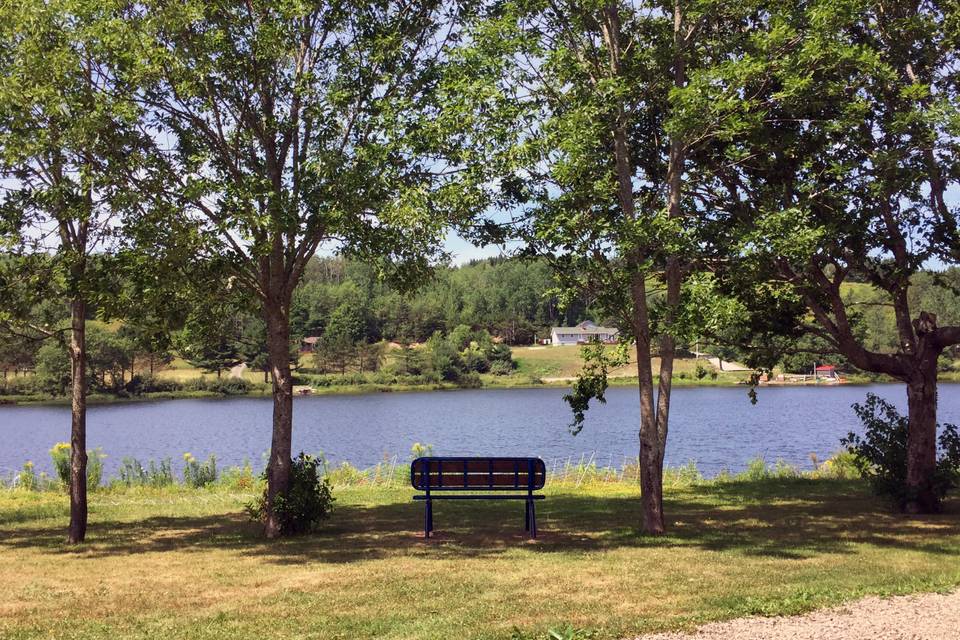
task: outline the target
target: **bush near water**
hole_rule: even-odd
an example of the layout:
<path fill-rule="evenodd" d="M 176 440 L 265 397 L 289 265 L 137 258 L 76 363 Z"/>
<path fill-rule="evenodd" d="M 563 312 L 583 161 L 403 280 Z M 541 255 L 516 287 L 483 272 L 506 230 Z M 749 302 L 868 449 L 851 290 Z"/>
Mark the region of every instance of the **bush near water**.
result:
<path fill-rule="evenodd" d="M 852 432 L 842 440 L 862 476 L 868 479 L 875 494 L 891 501 L 897 508 L 901 508 L 915 498 L 907 485 L 907 468 L 908 418 L 900 414 L 894 405 L 873 394 L 868 394 L 864 404 L 854 404 L 853 408 L 865 426 L 865 433 L 862 437 Z M 935 493 L 940 500 L 960 484 L 960 434 L 956 425 L 950 424 L 937 425 L 939 451 L 933 481 Z"/>

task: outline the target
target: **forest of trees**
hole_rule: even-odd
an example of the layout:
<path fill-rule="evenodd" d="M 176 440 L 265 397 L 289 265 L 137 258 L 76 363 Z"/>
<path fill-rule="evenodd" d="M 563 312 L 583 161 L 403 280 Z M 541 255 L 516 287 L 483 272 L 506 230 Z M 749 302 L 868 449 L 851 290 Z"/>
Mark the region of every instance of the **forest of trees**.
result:
<path fill-rule="evenodd" d="M 385 357 L 384 341 L 404 345 L 426 343 L 436 334 L 447 336 L 465 327 L 482 332 L 507 345 L 530 345 L 536 337 L 547 338 L 551 326 L 575 324 L 585 319 L 614 323 L 582 300 L 560 310 L 550 265 L 541 259 L 493 258 L 438 269 L 433 279 L 415 292 L 403 293 L 380 280 L 368 265 L 335 256 L 312 259 L 294 296 L 291 317 L 291 362 L 297 365 L 303 338 L 316 337 L 313 360 L 305 360 L 309 369 L 326 374 L 377 370 Z M 88 331 L 88 376 L 93 390 L 108 393 L 124 390 L 136 372 L 146 379 L 179 356 L 202 370 L 219 375 L 241 362 L 267 376 L 268 364 L 263 324 L 252 310 L 230 298 L 216 308 L 217 313 L 187 319 L 166 340 L 133 317 L 112 326 L 93 325 Z M 64 343 L 6 334 L 0 344 L 0 386 L 5 393 L 41 392 L 61 396 L 69 391 L 70 369 Z M 849 283 L 845 294 L 857 311 L 857 330 L 871 350 L 893 353 L 898 341 L 895 317 L 878 292 L 864 282 Z M 953 268 L 938 272 L 922 272 L 916 275 L 909 293 L 915 306 L 939 309 L 940 317 L 953 324 L 960 319 L 960 269 Z M 806 351 L 818 346 L 813 338 L 803 338 L 776 363 L 787 372 L 808 372 L 815 357 Z M 748 349 L 725 342 L 720 336 L 701 337 L 700 350 L 732 361 L 749 358 Z M 941 356 L 941 371 L 951 370 L 960 354 L 955 347 Z M 858 370 L 839 354 L 829 360 L 850 373 Z M 15 378 L 19 373 L 36 373 L 36 381 Z M 97 308 L 88 308 L 89 320 L 96 319 Z"/>
<path fill-rule="evenodd" d="M 460 324 L 484 329 L 511 345 L 531 344 L 535 337 L 548 337 L 550 326 L 574 324 L 590 317 L 586 303 L 573 304 L 560 311 L 556 295 L 550 294 L 555 285 L 549 264 L 541 260 L 491 259 L 476 261 L 457 267 L 440 268 L 427 284 L 412 294 L 406 295 L 379 281 L 373 269 L 360 263 L 326 257 L 312 262 L 295 297 L 292 324 L 294 332 L 304 336 L 321 336 L 330 331 L 340 331 L 339 325 L 346 325 L 356 341 L 375 342 L 379 340 L 423 342 L 437 331 L 448 333 Z"/>
<path fill-rule="evenodd" d="M 304 337 L 317 337 L 311 369 L 326 373 L 376 369 L 383 356 L 383 341 L 406 345 L 428 342 L 436 333 L 462 343 L 455 333 L 467 327 L 509 345 L 530 345 L 536 337 L 549 337 L 549 327 L 593 318 L 586 304 L 571 304 L 560 312 L 549 265 L 543 260 L 485 259 L 460 266 L 440 267 L 426 285 L 411 293 L 400 291 L 379 279 L 370 265 L 337 257 L 313 258 L 294 296 L 291 317 L 290 361 L 296 365 Z M 202 370 L 219 374 L 240 363 L 266 374 L 269 367 L 263 323 L 242 297 L 222 296 L 215 305 L 185 312 L 179 325 L 171 327 L 169 337 L 151 330 L 153 318 L 131 315 L 115 325 L 93 324 L 88 330 L 88 375 L 92 390 L 103 392 L 122 391 L 136 372 L 147 377 L 179 356 Z M 0 366 L 7 393 L 37 391 L 61 396 L 69 391 L 70 369 L 64 342 L 8 333 L 0 343 Z M 38 382 L 15 379 L 18 373 L 36 372 Z M 91 305 L 87 310 L 88 320 L 96 320 L 98 309 Z M 43 307 L 42 314 L 56 318 L 58 310 Z M 59 309 L 60 321 L 66 318 L 67 308 Z"/>

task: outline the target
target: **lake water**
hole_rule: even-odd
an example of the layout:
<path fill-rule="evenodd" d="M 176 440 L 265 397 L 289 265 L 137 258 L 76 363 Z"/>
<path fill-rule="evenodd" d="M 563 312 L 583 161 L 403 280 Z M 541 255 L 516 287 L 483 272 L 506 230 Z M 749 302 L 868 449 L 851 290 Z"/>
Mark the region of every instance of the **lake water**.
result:
<path fill-rule="evenodd" d="M 537 455 L 548 461 L 591 459 L 602 465 L 621 466 L 625 460 L 635 460 L 638 450 L 638 395 L 635 388 L 610 388 L 606 405 L 595 404 L 588 413 L 585 429 L 577 437 L 569 434 L 570 411 L 562 399 L 565 389 L 467 390 L 462 391 L 302 397 L 295 398 L 294 451 L 324 452 L 332 462 L 348 461 L 362 468 L 389 457 L 407 461 L 413 442 L 432 444 L 437 455 Z M 724 469 L 741 470 L 748 460 L 759 455 L 772 462 L 779 458 L 807 469 L 811 452 L 823 459 L 839 449 L 839 439 L 860 425 L 850 406 L 871 391 L 894 402 L 905 411 L 905 391 L 902 385 L 761 388 L 758 405 L 750 405 L 745 388 L 679 388 L 674 391 L 666 461 L 672 467 L 694 460 L 707 476 Z M 233 398 L 229 399 L 156 401 L 93 406 L 88 411 L 88 445 L 104 449 L 106 477 L 114 474 L 122 456 L 132 456 L 142 461 L 172 457 L 176 469 L 186 451 L 201 459 L 215 453 L 220 465 L 236 465 L 248 457 L 256 468 L 262 468 L 270 440 L 272 402 L 269 398 Z M 30 459 L 42 470 L 50 470 L 48 451 L 55 442 L 69 440 L 69 408 L 57 406 L 0 406 L 0 475 L 6 476 Z M 960 384 L 940 384 L 939 421 L 960 423 Z"/>

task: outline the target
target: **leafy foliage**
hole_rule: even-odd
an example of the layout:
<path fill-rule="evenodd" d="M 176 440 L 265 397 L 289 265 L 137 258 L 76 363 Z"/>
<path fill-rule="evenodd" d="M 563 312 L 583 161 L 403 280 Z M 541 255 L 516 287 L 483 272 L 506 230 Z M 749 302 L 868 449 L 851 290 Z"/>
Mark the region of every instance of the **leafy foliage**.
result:
<path fill-rule="evenodd" d="M 66 488 L 70 487 L 70 444 L 65 442 L 61 442 L 54 445 L 49 452 L 56 476 L 62 487 Z M 88 458 L 86 469 L 87 490 L 97 488 L 101 483 L 103 471 L 103 460 L 105 456 L 100 448 L 87 452 Z"/>
<path fill-rule="evenodd" d="M 217 480 L 218 475 L 215 456 L 211 454 L 207 461 L 201 463 L 190 453 L 184 453 L 184 462 L 183 477 L 185 485 L 196 488 L 200 488 L 211 484 Z"/>
<path fill-rule="evenodd" d="M 282 532 L 286 534 L 306 533 L 312 530 L 329 517 L 334 501 L 329 480 L 325 476 L 325 464 L 322 457 L 309 455 L 301 452 L 298 457 L 292 460 L 290 487 L 286 494 L 277 497 L 274 509 L 280 521 Z M 262 522 L 266 517 L 266 489 L 263 495 L 247 506 L 247 512 L 255 521 Z"/>
<path fill-rule="evenodd" d="M 170 458 L 166 458 L 157 463 L 151 459 L 145 468 L 136 458 L 123 457 L 118 472 L 117 482 L 129 487 L 136 486 L 142 486 L 161 487 L 173 485 L 175 481 Z"/>
<path fill-rule="evenodd" d="M 891 500 L 900 508 L 915 497 L 910 494 L 906 483 L 907 471 L 908 419 L 897 411 L 896 407 L 874 394 L 868 394 L 864 404 L 854 404 L 853 408 L 863 423 L 865 432 L 862 437 L 852 432 L 841 441 L 855 457 L 855 461 L 863 476 L 868 478 L 875 493 Z M 939 437 L 939 453 L 932 482 L 934 492 L 941 499 L 952 489 L 960 485 L 960 434 L 955 424 L 938 425 Z"/>
<path fill-rule="evenodd" d="M 601 403 L 605 403 L 605 392 L 607 388 L 607 376 L 609 369 L 629 363 L 628 343 L 622 342 L 614 348 L 610 348 L 598 341 L 582 346 L 581 352 L 584 364 L 581 372 L 574 383 L 571 393 L 564 395 L 564 399 L 570 406 L 574 417 L 569 429 L 576 436 L 582 429 L 590 401 L 594 399 Z"/>

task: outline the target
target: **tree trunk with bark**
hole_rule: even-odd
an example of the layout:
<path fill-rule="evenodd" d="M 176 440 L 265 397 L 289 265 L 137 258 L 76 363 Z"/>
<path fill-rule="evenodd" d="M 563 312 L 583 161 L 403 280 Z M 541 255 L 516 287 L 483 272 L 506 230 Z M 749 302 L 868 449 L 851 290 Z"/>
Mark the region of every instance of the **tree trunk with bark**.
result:
<path fill-rule="evenodd" d="M 86 404 L 86 378 L 85 301 L 78 297 L 71 302 L 71 326 L 70 353 L 72 382 L 70 492 L 70 523 L 68 533 L 68 543 L 73 544 L 84 542 L 87 526 L 88 513 L 87 500 Z"/>
<path fill-rule="evenodd" d="M 640 430 L 639 434 L 640 448 L 639 460 L 640 468 L 641 500 L 643 517 L 642 528 L 645 533 L 656 535 L 662 534 L 665 530 L 662 500 L 662 464 L 661 442 L 655 407 L 655 389 L 653 379 L 651 359 L 652 355 L 646 289 L 646 284 L 642 274 L 638 273 L 633 278 L 631 289 L 638 370 L 638 384 L 640 399 Z"/>
<path fill-rule="evenodd" d="M 293 397 L 292 378 L 289 361 L 289 300 L 285 305 L 282 299 L 272 298 L 265 303 L 264 315 L 267 327 L 267 339 L 273 387 L 273 417 L 271 453 L 268 469 L 268 481 L 265 531 L 267 538 L 274 538 L 281 535 L 280 521 L 274 509 L 277 496 L 285 495 L 289 489 L 292 453 L 292 427 Z"/>
<path fill-rule="evenodd" d="M 920 373 L 908 383 L 907 390 L 909 414 L 907 456 L 907 488 L 909 497 L 904 509 L 909 513 L 935 513 L 940 511 L 940 501 L 933 489 L 932 480 L 936 467 L 937 444 L 936 439 L 936 405 L 937 399 L 936 370 L 934 366 L 932 379 L 927 373 Z"/>
<path fill-rule="evenodd" d="M 904 509 L 909 513 L 935 513 L 941 510 L 940 500 L 933 486 L 937 459 L 937 362 L 943 349 L 937 340 L 938 332 L 935 315 L 922 312 L 912 324 L 917 337 L 913 365 L 907 380 L 908 414 L 907 478 L 908 499 Z"/>

